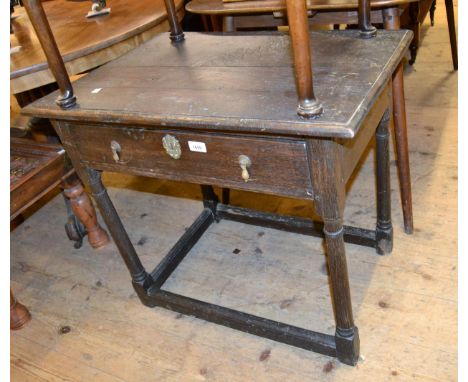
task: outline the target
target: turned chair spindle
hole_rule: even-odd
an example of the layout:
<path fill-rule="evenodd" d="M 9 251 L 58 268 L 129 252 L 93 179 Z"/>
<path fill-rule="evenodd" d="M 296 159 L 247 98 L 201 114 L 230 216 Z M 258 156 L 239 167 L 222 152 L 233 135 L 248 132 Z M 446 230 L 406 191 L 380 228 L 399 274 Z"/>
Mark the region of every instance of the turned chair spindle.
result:
<path fill-rule="evenodd" d="M 304 118 L 312 118 L 320 116 L 323 111 L 323 107 L 314 95 L 313 84 L 312 61 L 310 46 L 306 0 L 286 0 L 288 20 L 292 45 L 298 102 L 297 114 Z M 61 108 L 66 109 L 72 107 L 76 104 L 76 98 L 63 61 L 55 41 L 40 0 L 25 0 L 24 4 L 47 58 L 50 69 L 56 80 L 61 93 L 56 102 Z M 170 39 L 175 43 L 184 41 L 184 34 L 182 28 L 177 18 L 174 0 L 164 0 L 170 26 Z M 368 38 L 376 35 L 376 28 L 370 24 L 370 5 L 369 0 L 359 0 L 359 24 L 362 38 Z"/>
<path fill-rule="evenodd" d="M 74 96 L 73 89 L 64 64 L 45 14 L 43 7 L 40 0 L 24 0 L 24 5 L 42 47 L 49 63 L 49 67 L 59 87 L 61 93 L 55 102 L 63 109 L 72 108 L 76 103 L 76 97 Z"/>

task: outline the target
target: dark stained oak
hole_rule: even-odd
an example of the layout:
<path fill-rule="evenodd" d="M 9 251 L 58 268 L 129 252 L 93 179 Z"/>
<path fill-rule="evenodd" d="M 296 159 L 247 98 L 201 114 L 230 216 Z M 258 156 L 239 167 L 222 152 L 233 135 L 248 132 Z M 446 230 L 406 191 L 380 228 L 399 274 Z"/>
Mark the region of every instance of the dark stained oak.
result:
<path fill-rule="evenodd" d="M 254 190 L 263 192 L 311 199 L 313 195 L 307 168 L 305 141 L 288 140 L 288 139 L 279 140 L 266 137 L 257 140 L 253 137 L 228 134 L 186 133 L 175 130 L 144 131 L 140 128 L 123 128 L 110 125 L 98 130 L 92 125 L 70 124 L 70 137 L 82 155 L 84 163 L 96 169 L 115 171 L 128 167 L 142 175 L 161 177 L 183 181 L 189 180 L 198 183 L 218 185 L 229 185 L 237 189 Z M 177 160 L 172 159 L 164 149 L 162 139 L 167 134 L 176 137 L 182 148 L 182 156 Z M 247 155 L 252 161 L 249 171 L 250 178 L 246 183 L 241 175 L 242 171 L 239 162 L 239 155 Z M 189 151 L 190 141 L 205 143 L 207 153 Z M 119 142 L 120 150 L 119 160 L 115 161 L 111 147 L 111 141 Z M 152 152 L 151 157 L 147 155 L 148 151 Z M 91 141 L 96 142 L 91 146 Z M 273 172 L 277 175 L 272 177 Z"/>
<path fill-rule="evenodd" d="M 170 43 L 167 34 L 159 36 L 123 57 L 97 70 L 76 83 L 77 105 L 65 111 L 54 104 L 55 93 L 41 99 L 23 109 L 26 114 L 50 118 L 76 169 L 90 188 L 132 279 L 133 286 L 142 303 L 149 307 L 159 306 L 264 337 L 338 358 L 343 364 L 357 364 L 360 349 L 359 332 L 354 322 L 344 242 L 345 238 L 375 247 L 379 254 L 387 253 L 392 248 L 392 237 L 387 232 L 390 221 L 388 154 L 388 133 L 391 78 L 411 40 L 411 32 L 385 31 L 370 39 L 360 38 L 360 31 L 335 31 L 304 34 L 290 42 L 289 36 L 276 33 L 223 35 L 217 34 L 187 33 L 183 41 Z M 232 210 L 219 204 L 211 184 L 216 183 L 223 187 L 236 185 L 247 184 L 250 190 L 281 194 L 279 188 L 285 185 L 298 194 L 310 191 L 323 224 L 336 327 L 335 336 L 330 336 L 165 291 L 164 283 L 211 224 L 228 216 L 283 227 L 285 221 L 291 222 L 293 231 L 306 230 L 312 222 L 257 213 L 243 209 Z M 109 170 L 170 179 L 180 177 L 201 184 L 204 210 L 151 273 L 145 269 L 101 180 L 101 170 Z M 360 157 L 376 130 L 380 140 L 377 171 L 379 199 L 377 229 L 373 232 L 343 226 L 346 181 L 352 170 L 349 163 Z M 296 92 L 295 77 L 304 75 L 304 70 L 296 67 L 307 55 L 298 58 L 296 48 L 305 42 L 315 58 L 313 70 L 317 93 L 324 104 L 323 114 L 313 120 L 299 117 L 294 107 L 301 98 L 301 91 Z M 308 173 L 299 182 L 291 168 L 293 161 Z M 305 19 L 305 8 L 297 8 L 292 16 Z M 300 19 L 292 33 L 302 34 Z M 178 27 L 172 25 L 170 38 Z"/>
<path fill-rule="evenodd" d="M 53 93 L 25 107 L 23 113 L 52 119 L 146 125 L 153 130 L 162 127 L 182 127 L 195 130 L 222 131 L 316 137 L 334 137 L 351 138 L 355 136 L 370 107 L 386 83 L 386 76 L 390 76 L 397 66 L 411 37 L 411 31 L 382 31 L 373 39 L 360 39 L 358 31 L 311 32 L 315 93 L 323 106 L 323 113 L 320 118 L 305 120 L 296 115 L 296 91 L 288 35 L 274 33 L 225 35 L 221 34 L 187 33 L 182 45 L 169 45 L 167 35 L 158 36 L 126 55 L 94 71 L 74 84 L 78 106 L 64 112 L 52 102 L 58 94 Z M 330 56 L 342 58 L 330 60 Z M 96 94 L 91 91 L 101 88 Z"/>

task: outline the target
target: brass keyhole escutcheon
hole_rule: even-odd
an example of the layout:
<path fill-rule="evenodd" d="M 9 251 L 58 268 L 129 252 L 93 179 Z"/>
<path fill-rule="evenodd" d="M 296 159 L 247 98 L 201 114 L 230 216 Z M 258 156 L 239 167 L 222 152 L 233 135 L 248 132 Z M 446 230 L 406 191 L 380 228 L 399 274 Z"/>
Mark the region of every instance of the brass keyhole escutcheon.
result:
<path fill-rule="evenodd" d="M 116 141 L 112 140 L 110 144 L 111 149 L 112 151 L 112 155 L 115 162 L 117 163 L 121 161 L 121 148 L 120 144 Z"/>
<path fill-rule="evenodd" d="M 173 135 L 166 134 L 163 138 L 162 140 L 163 146 L 165 150 L 168 155 L 175 159 L 179 159 L 181 156 L 181 147 L 179 142 L 176 137 L 172 136 Z"/>
<path fill-rule="evenodd" d="M 252 163 L 249 157 L 245 155 L 240 155 L 238 159 L 239 164 L 242 170 L 241 176 L 246 183 L 250 178 L 249 169 Z"/>

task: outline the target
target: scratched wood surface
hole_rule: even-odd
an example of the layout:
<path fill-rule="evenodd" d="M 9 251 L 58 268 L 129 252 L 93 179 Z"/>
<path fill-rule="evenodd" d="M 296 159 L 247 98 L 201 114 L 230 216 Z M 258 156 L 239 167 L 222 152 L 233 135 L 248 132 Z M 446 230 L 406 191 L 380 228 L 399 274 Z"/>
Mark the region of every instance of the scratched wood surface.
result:
<path fill-rule="evenodd" d="M 64 111 L 55 104 L 57 91 L 23 108 L 24 114 L 52 118 L 100 122 L 118 122 L 122 124 L 146 124 L 156 129 L 162 126 L 178 126 L 192 129 L 227 130 L 289 135 L 351 137 L 356 134 L 364 118 L 399 63 L 411 40 L 410 31 L 381 31 L 375 39 L 361 39 L 357 30 L 342 31 L 316 31 L 311 33 L 311 41 L 314 71 L 314 92 L 325 110 L 319 119 L 304 120 L 296 114 L 297 98 L 289 35 L 281 33 L 258 33 L 226 35 L 186 32 L 186 41 L 178 45 L 170 44 L 168 35 L 159 35 L 124 56 L 97 69 L 73 84 L 78 106 Z"/>
<path fill-rule="evenodd" d="M 85 18 L 86 14 L 91 8 L 89 1 L 54 0 L 43 3 L 44 8 L 60 51 L 64 59 L 69 74 L 74 75 L 91 69 L 110 61 L 134 48 L 159 33 L 169 31 L 164 3 L 162 0 L 147 0 L 135 2 L 130 2 L 123 0 L 107 0 L 107 6 L 111 8 L 111 15 L 92 18 Z M 21 47 L 17 52 L 10 55 L 10 92 L 14 94 L 40 86 L 54 81 L 48 67 L 45 55 L 41 47 L 31 23 L 23 7 L 16 7 L 12 24 L 14 34 L 10 35 L 10 41 L 11 47 Z M 176 0 L 175 4 L 181 19 L 184 13 L 182 0 Z"/>
<path fill-rule="evenodd" d="M 407 237 L 403 232 L 394 162 L 391 167 L 395 245 L 392 255 L 377 258 L 372 249 L 347 245 L 354 312 L 361 336 L 363 358 L 354 369 L 329 358 L 163 310 L 143 307 L 134 295 L 126 269 L 113 245 L 94 252 L 86 242 L 81 250 L 74 250 L 60 229 L 51 230 L 40 223 L 47 220 L 49 226 L 61 227 L 64 207 L 60 197 L 54 199 L 18 227 L 11 235 L 11 280 L 17 297 L 30 308 L 33 319 L 26 328 L 11 335 L 11 381 L 371 381 L 457 381 L 457 74 L 452 72 L 443 2 L 437 5 L 436 26 L 427 30 L 415 67 L 405 73 L 416 234 Z M 306 327 L 331 333 L 333 324 L 321 240 L 226 222 L 212 227 L 168 283 L 169 289 Z M 201 209 L 198 186 L 107 174 L 104 179 L 145 265 L 153 265 L 175 241 Z M 372 227 L 375 219 L 372 146 L 370 154 L 350 185 L 346 211 L 346 223 Z M 233 191 L 232 199 L 235 204 L 303 216 L 313 213 L 310 203 Z"/>

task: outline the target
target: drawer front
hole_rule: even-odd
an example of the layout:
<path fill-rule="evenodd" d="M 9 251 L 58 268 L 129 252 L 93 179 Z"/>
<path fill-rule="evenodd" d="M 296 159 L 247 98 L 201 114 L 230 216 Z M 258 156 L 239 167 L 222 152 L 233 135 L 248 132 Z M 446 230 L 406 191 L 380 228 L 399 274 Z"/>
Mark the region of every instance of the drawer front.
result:
<path fill-rule="evenodd" d="M 177 180 L 266 193 L 305 198 L 313 198 L 305 142 L 300 140 L 281 140 L 253 136 L 205 133 L 108 126 L 78 125 L 69 125 L 70 133 L 84 163 L 97 169 L 120 172 L 126 172 L 159 178 Z M 241 165 L 241 159 L 246 165 L 244 171 Z M 164 137 L 166 141 L 166 149 L 163 141 Z"/>

